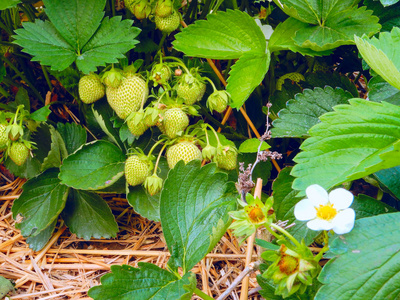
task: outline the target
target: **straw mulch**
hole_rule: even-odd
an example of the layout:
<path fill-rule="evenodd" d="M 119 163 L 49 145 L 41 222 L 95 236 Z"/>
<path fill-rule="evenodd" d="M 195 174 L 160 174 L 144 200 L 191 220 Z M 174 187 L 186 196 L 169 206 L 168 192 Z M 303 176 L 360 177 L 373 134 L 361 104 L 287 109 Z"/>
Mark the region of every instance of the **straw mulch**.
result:
<path fill-rule="evenodd" d="M 0 172 L 0 275 L 15 282 L 16 292 L 10 295 L 8 299 L 92 299 L 87 296 L 88 289 L 99 284 L 101 276 L 109 272 L 111 264 L 128 264 L 137 268 L 137 262 L 150 262 L 162 267 L 168 262 L 169 254 L 162 233 L 160 223 L 150 221 L 136 214 L 124 198 L 114 195 L 109 195 L 105 197 L 114 213 L 119 225 L 120 231 L 115 239 L 107 239 L 85 241 L 70 233 L 62 224 L 58 224 L 53 237 L 42 251 L 36 252 L 30 250 L 27 243 L 15 226 L 16 221 L 12 217 L 11 208 L 13 201 L 20 194 L 24 180 L 19 179 L 11 180 Z M 239 245 L 237 239 L 228 232 L 221 240 L 212 253 L 208 254 L 193 270 L 197 277 L 199 288 L 216 299 L 240 273 L 244 269 L 246 253 L 246 243 Z M 255 274 L 251 274 L 249 283 L 250 295 L 248 299 L 261 299 L 256 290 L 257 285 Z M 227 299 L 240 299 L 240 284 Z M 253 260 L 257 260 L 257 249 L 254 249 Z M 195 296 L 191 299 L 199 299 Z"/>

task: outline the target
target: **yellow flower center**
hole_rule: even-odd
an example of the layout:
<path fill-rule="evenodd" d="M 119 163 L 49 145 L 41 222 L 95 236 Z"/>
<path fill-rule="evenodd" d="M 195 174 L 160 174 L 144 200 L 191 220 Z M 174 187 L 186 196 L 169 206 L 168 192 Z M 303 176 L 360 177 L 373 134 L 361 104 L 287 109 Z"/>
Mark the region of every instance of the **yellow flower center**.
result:
<path fill-rule="evenodd" d="M 333 204 L 328 204 L 324 205 L 321 205 L 317 208 L 315 208 L 317 212 L 317 217 L 324 220 L 329 221 L 333 219 L 337 214 L 337 211 L 334 207 L 333 209 Z"/>
<path fill-rule="evenodd" d="M 256 206 L 251 207 L 250 212 L 249 210 L 248 215 L 252 223 L 259 223 L 265 220 L 265 216 L 263 212 L 259 206 L 258 205 L 254 205 Z"/>

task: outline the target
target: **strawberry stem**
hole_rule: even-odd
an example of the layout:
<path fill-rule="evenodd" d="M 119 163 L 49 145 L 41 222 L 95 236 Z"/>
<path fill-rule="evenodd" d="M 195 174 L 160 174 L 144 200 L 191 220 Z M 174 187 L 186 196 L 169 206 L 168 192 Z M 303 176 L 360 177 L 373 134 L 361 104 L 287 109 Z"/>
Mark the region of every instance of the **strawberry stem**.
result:
<path fill-rule="evenodd" d="M 157 170 L 160 159 L 163 152 L 167 145 L 168 144 L 164 144 L 159 153 L 154 167 L 154 172 L 153 174 L 157 175 Z"/>

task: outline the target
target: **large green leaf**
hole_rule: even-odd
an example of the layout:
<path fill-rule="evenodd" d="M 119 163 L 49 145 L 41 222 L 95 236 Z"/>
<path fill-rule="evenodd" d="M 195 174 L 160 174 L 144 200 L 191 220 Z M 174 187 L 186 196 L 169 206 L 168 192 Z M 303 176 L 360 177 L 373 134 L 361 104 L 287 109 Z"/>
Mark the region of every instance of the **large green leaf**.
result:
<path fill-rule="evenodd" d="M 151 196 L 146 190 L 143 186 L 129 186 L 127 197 L 128 202 L 134 209 L 138 213 L 142 216 L 150 220 L 156 221 L 160 221 L 160 214 L 159 210 L 160 204 L 160 197 L 161 193 Z M 162 157 L 160 160 L 159 165 L 160 172 L 157 172 L 157 175 L 161 178 L 165 180 L 167 176 L 169 169 L 166 159 Z"/>
<path fill-rule="evenodd" d="M 319 117 L 326 112 L 333 110 L 333 106 L 340 104 L 345 104 L 352 96 L 350 93 L 339 88 L 334 89 L 326 85 L 325 89 L 319 88 L 318 87 L 313 90 L 305 89 L 302 94 L 297 94 L 293 100 L 289 100 L 286 105 L 286 109 L 281 110 L 278 114 L 279 118 L 273 121 L 273 127 L 271 130 L 273 137 L 307 137 L 310 128 L 319 122 Z"/>
<path fill-rule="evenodd" d="M 42 21 L 38 19 L 34 23 L 26 22 L 22 23 L 24 28 L 15 30 L 15 43 L 23 47 L 24 51 L 34 56 L 32 61 L 39 61 L 44 65 L 50 65 L 52 70 L 62 71 L 75 62 L 78 68 L 84 73 L 96 71 L 98 66 L 103 66 L 107 63 L 117 63 L 119 58 L 123 58 L 125 53 L 135 46 L 139 42 L 133 39 L 140 33 L 140 29 L 132 27 L 133 21 L 128 19 L 121 21 L 121 15 L 110 19 L 106 17 L 98 26 L 103 14 L 104 1 L 87 0 L 71 3 L 60 0 L 52 1 L 47 0 L 50 6 L 48 10 L 50 21 Z"/>
<path fill-rule="evenodd" d="M 69 156 L 64 160 L 60 170 L 60 178 L 63 184 L 72 187 L 76 189 L 93 190 L 101 189 L 110 186 L 123 176 L 126 157 L 118 147 L 111 143 L 106 141 L 99 140 L 84 145 L 73 154 Z"/>
<path fill-rule="evenodd" d="M 102 285 L 93 287 L 89 290 L 88 295 L 95 300 L 129 300 L 133 299 L 148 300 L 160 300 L 173 299 L 190 300 L 196 285 L 196 281 L 193 273 L 187 273 L 182 279 L 178 279 L 175 275 L 150 263 L 138 262 L 139 269 L 126 265 L 115 265 L 111 266 L 111 273 L 104 275 L 101 279 Z"/>
<path fill-rule="evenodd" d="M 378 171 L 378 172 L 374 173 L 374 175 L 381 185 L 385 188 L 390 191 L 391 194 L 399 200 L 400 200 L 400 187 L 399 183 L 400 175 L 400 166 L 396 166 L 396 167 L 391 168 Z"/>
<path fill-rule="evenodd" d="M 140 33 L 140 29 L 132 26 L 133 22 L 132 20 L 126 19 L 121 21 L 121 15 L 110 19 L 107 17 L 103 20 L 100 27 L 92 38 L 84 47 L 81 54 L 77 56 L 76 63 L 78 67 L 82 72 L 87 73 L 95 71 L 97 66 L 104 66 L 108 63 L 118 63 L 118 58 L 124 58 L 126 52 L 133 48 L 139 41 L 133 39 Z"/>
<path fill-rule="evenodd" d="M 390 213 L 361 219 L 356 221 L 354 229 L 349 233 L 333 240 L 330 244 L 330 253 L 336 257 L 328 262 L 324 267 L 318 279 L 324 284 L 318 292 L 315 298 L 316 300 L 379 299 L 398 299 L 400 295 L 399 276 L 400 278 L 400 253 L 396 250 L 400 248 L 400 236 L 398 233 L 398 221 L 400 217 L 400 213 Z"/>
<path fill-rule="evenodd" d="M 371 36 L 380 30 L 381 26 L 378 22 L 378 18 L 372 15 L 373 11 L 367 11 L 365 7 L 357 8 L 356 7 L 343 11 L 339 11 L 331 16 L 321 25 L 317 26 L 310 24 L 305 28 L 299 30 L 294 38 L 295 43 L 300 46 L 309 48 L 315 51 L 324 51 L 332 49 L 342 45 L 354 44 L 354 35 L 360 35 L 364 34 Z"/>
<path fill-rule="evenodd" d="M 38 176 L 27 181 L 23 187 L 23 193 L 14 202 L 12 209 L 14 220 L 19 214 L 23 217 L 23 221 L 16 226 L 21 229 L 21 234 L 24 236 L 37 236 L 44 230 L 53 223 L 64 208 L 68 194 L 68 186 L 62 185 L 58 177 L 59 170 L 55 168 L 46 171 Z"/>
<path fill-rule="evenodd" d="M 381 102 L 383 101 L 391 103 L 395 105 L 400 105 L 400 90 L 394 87 L 388 83 L 380 76 L 374 76 L 368 83 L 368 96 L 369 100 L 377 102 Z"/>
<path fill-rule="evenodd" d="M 270 38 L 268 45 L 269 52 L 274 52 L 284 50 L 290 50 L 293 52 L 297 52 L 303 55 L 318 56 L 330 55 L 333 52 L 329 50 L 327 51 L 315 51 L 308 48 L 301 47 L 295 44 L 294 38 L 298 30 L 306 28 L 310 25 L 306 24 L 292 17 L 290 17 L 283 22 L 278 24 Z"/>
<path fill-rule="evenodd" d="M 17 6 L 17 4 L 21 2 L 20 0 L 2 0 L 2 2 L 0 4 L 0 10 L 4 10 L 8 8 L 11 8 Z M 1 294 L 0 296 L 1 298 Z"/>
<path fill-rule="evenodd" d="M 354 198 L 351 208 L 355 211 L 356 215 L 356 219 L 359 219 L 376 215 L 393 212 L 397 212 L 397 210 L 390 206 L 384 203 L 366 195 L 359 194 L 358 196 Z"/>
<path fill-rule="evenodd" d="M 270 58 L 270 54 L 267 50 L 267 53 L 262 53 L 260 54 L 251 52 L 243 54 L 231 69 L 229 78 L 228 79 L 227 91 L 230 93 L 232 100 L 230 104 L 231 107 L 239 109 L 244 103 L 253 91 L 262 81 L 269 68 Z"/>
<path fill-rule="evenodd" d="M 29 156 L 26 162 L 21 166 L 16 165 L 9 157 L 5 160 L 4 164 L 7 169 L 15 176 L 17 176 L 21 178 L 29 179 L 34 177 L 40 173 L 41 171 L 41 164 L 39 160 L 35 157 L 33 157 Z"/>
<path fill-rule="evenodd" d="M 364 35 L 361 37 L 355 37 L 355 40 L 357 47 L 363 58 L 373 70 L 377 73 L 390 84 L 400 90 L 400 58 L 397 54 L 398 47 L 400 46 L 400 28 L 395 27 L 390 33 L 386 32 L 381 32 L 378 39 L 374 37 L 371 39 Z"/>
<path fill-rule="evenodd" d="M 316 87 L 325 88 L 326 85 L 336 88 L 338 87 L 342 89 L 351 93 L 355 97 L 360 97 L 356 86 L 347 76 L 341 75 L 337 72 L 332 73 L 326 72 L 316 72 L 314 73 L 307 73 L 305 76 L 306 81 L 302 84 L 303 88 L 308 88 L 313 89 Z"/>
<path fill-rule="evenodd" d="M 62 138 L 65 143 L 65 146 L 68 154 L 72 154 L 74 152 L 86 142 L 87 136 L 86 130 L 81 126 L 78 125 L 74 123 L 58 123 L 57 126 L 57 130 L 60 134 Z"/>
<path fill-rule="evenodd" d="M 96 31 L 104 15 L 104 8 L 107 0 L 84 0 L 76 1 L 54 0 L 42 0 L 46 8 L 45 10 L 47 15 L 52 22 L 54 26 L 61 35 L 74 49 L 78 51 L 83 48 Z"/>
<path fill-rule="evenodd" d="M 227 175 L 223 173 L 216 173 L 216 165 L 212 163 L 200 168 L 200 161 L 194 161 L 185 165 L 182 160 L 169 173 L 161 195 L 160 210 L 161 222 L 165 239 L 172 256 L 168 264 L 173 268 L 182 267 L 185 274 L 215 246 L 225 232 L 230 223 L 228 212 L 236 208 L 237 193 L 233 182 L 227 182 Z"/>
<path fill-rule="evenodd" d="M 54 231 L 55 227 L 57 223 L 57 217 L 48 227 L 41 231 L 38 235 L 34 236 L 31 236 L 26 239 L 26 241 L 29 245 L 29 248 L 33 250 L 34 251 L 39 251 L 44 248 L 47 243 L 51 237 Z"/>
<path fill-rule="evenodd" d="M 13 285 L 10 281 L 5 278 L 1 276 L 0 277 L 0 298 L 2 299 L 10 292 L 14 290 L 14 286 Z"/>
<path fill-rule="evenodd" d="M 293 159 L 297 163 L 290 174 L 296 177 L 292 187 L 303 192 L 310 184 L 318 184 L 326 188 L 330 188 L 338 184 L 366 176 L 382 169 L 393 167 L 400 164 L 400 107 L 384 102 L 380 103 L 372 102 L 361 99 L 350 99 L 350 105 L 339 105 L 334 108 L 334 112 L 326 113 L 320 117 L 321 122 L 316 125 L 309 130 L 311 137 L 304 141 L 301 147 L 302 151 Z"/>
<path fill-rule="evenodd" d="M 368 0 L 364 0 L 362 5 L 366 5 L 369 10 L 373 10 L 375 15 L 379 18 L 379 22 L 382 26 L 381 32 L 386 31 L 391 31 L 395 27 L 399 27 L 400 23 L 400 2 L 394 5 L 389 8 L 383 6 L 380 1 Z M 390 1 L 392 0 L 387 0 Z M 396 1 L 398 0 L 393 0 Z"/>
<path fill-rule="evenodd" d="M 317 235 L 318 237 L 319 231 L 314 231 L 307 228 L 307 222 L 299 221 L 295 219 L 294 212 L 294 207 L 302 198 L 297 197 L 297 191 L 293 190 L 291 186 L 295 178 L 289 174 L 292 168 L 286 167 L 281 171 L 276 179 L 273 183 L 273 189 L 274 203 L 273 208 L 274 208 L 277 220 L 286 221 L 287 219 L 288 224 L 295 223 L 296 225 L 287 230 L 297 239 L 301 241 L 303 238 L 307 245 L 311 244 Z"/>
<path fill-rule="evenodd" d="M 253 52 L 259 54 L 264 54 L 266 50 L 266 40 L 261 30 L 254 20 L 246 13 L 239 10 L 227 10 L 226 12 L 220 11 L 215 14 L 209 14 L 206 20 L 200 20 L 189 26 L 176 35 L 173 44 L 176 49 L 183 52 L 188 56 L 209 58 L 216 59 L 236 59 L 248 52 Z"/>
<path fill-rule="evenodd" d="M 58 168 L 59 168 L 64 158 L 68 156 L 68 154 L 65 143 L 60 134 L 53 126 L 49 125 L 48 124 L 51 138 L 50 151 L 49 151 L 47 156 L 44 158 L 42 166 L 42 170 L 45 170 L 53 167 Z"/>
<path fill-rule="evenodd" d="M 88 241 L 91 237 L 98 238 L 96 239 L 115 237 L 118 230 L 118 226 L 112 213 L 111 210 L 105 200 L 95 193 L 79 190 L 71 189 L 68 197 L 67 204 L 62 213 L 62 217 L 72 233 L 76 234 L 78 238 L 83 238 Z"/>

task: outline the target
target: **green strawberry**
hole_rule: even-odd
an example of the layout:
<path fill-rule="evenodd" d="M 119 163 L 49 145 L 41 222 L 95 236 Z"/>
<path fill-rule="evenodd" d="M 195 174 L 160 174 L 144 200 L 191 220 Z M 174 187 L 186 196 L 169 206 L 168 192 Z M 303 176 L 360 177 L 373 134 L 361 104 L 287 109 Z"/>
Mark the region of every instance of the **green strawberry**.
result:
<path fill-rule="evenodd" d="M 208 98 L 206 104 L 210 111 L 216 111 L 220 113 L 224 112 L 227 108 L 230 97 L 229 93 L 225 91 L 214 91 Z"/>
<path fill-rule="evenodd" d="M 170 169 L 173 169 L 177 162 L 181 160 L 182 160 L 186 163 L 196 159 L 199 160 L 203 159 L 202 158 L 202 154 L 198 147 L 191 142 L 187 141 L 182 141 L 170 147 L 169 147 L 166 153 L 168 165 Z"/>
<path fill-rule="evenodd" d="M 127 119 L 127 125 L 129 130 L 134 136 L 138 137 L 142 135 L 148 128 L 149 127 L 145 125 L 143 121 L 144 116 L 144 112 L 142 111 L 138 111 L 140 112 L 134 112 L 129 115 Z"/>
<path fill-rule="evenodd" d="M 106 87 L 110 87 L 117 88 L 120 84 L 121 82 L 124 78 L 123 71 L 120 69 L 116 68 L 112 68 L 111 70 L 104 72 L 104 73 L 101 78 L 102 82 Z"/>
<path fill-rule="evenodd" d="M 159 0 L 156 5 L 155 12 L 156 15 L 163 18 L 167 17 L 172 14 L 173 10 L 173 4 L 171 0 Z"/>
<path fill-rule="evenodd" d="M 219 168 L 227 170 L 233 170 L 236 168 L 237 162 L 237 150 L 231 146 L 227 146 L 222 149 L 222 151 L 218 151 L 217 155 L 215 156 L 215 160 Z"/>
<path fill-rule="evenodd" d="M 141 159 L 138 155 L 133 155 L 128 157 L 125 163 L 125 173 L 126 181 L 132 186 L 134 186 L 142 184 L 149 175 L 150 177 L 150 167 L 148 162 L 145 158 Z"/>
<path fill-rule="evenodd" d="M 206 85 L 192 75 L 190 74 L 184 74 L 180 79 L 176 87 L 177 95 L 185 101 L 183 102 L 187 105 L 192 105 L 196 102 L 201 100 L 204 94 L 206 89 Z"/>
<path fill-rule="evenodd" d="M 167 17 L 161 17 L 157 15 L 155 16 L 154 20 L 157 28 L 164 33 L 169 34 L 174 31 L 179 27 L 180 21 L 180 13 L 175 10 Z"/>
<path fill-rule="evenodd" d="M 141 106 L 142 102 L 146 100 L 148 96 L 148 88 L 145 80 L 137 75 L 130 75 L 125 78 L 117 88 L 109 87 L 106 88 L 106 92 L 108 103 L 120 118 L 123 119 L 127 118 L 127 116 L 133 112 L 138 111 Z"/>
<path fill-rule="evenodd" d="M 160 117 L 160 111 L 158 108 L 149 106 L 145 109 L 144 119 L 143 117 L 143 122 L 147 127 L 151 127 L 156 125 L 159 121 Z"/>
<path fill-rule="evenodd" d="M 300 73 L 295 72 L 291 73 L 288 73 L 282 76 L 277 80 L 276 84 L 276 88 L 277 90 L 281 90 L 284 83 L 285 79 L 289 79 L 295 82 L 305 81 L 305 80 L 304 76 Z"/>
<path fill-rule="evenodd" d="M 9 150 L 9 156 L 14 163 L 19 166 L 23 165 L 27 159 L 30 151 L 28 147 L 22 142 L 13 142 Z"/>
<path fill-rule="evenodd" d="M 170 108 L 172 109 L 167 109 L 164 114 L 164 118 L 163 120 L 165 132 L 169 138 L 175 138 L 179 132 L 184 131 L 189 124 L 189 119 L 186 113 L 179 108 Z"/>
<path fill-rule="evenodd" d="M 8 140 L 8 136 L 6 131 L 7 125 L 3 124 L 0 124 L 0 151 L 6 149 Z"/>
<path fill-rule="evenodd" d="M 96 74 L 91 74 L 82 77 L 79 82 L 79 95 L 82 101 L 83 102 L 87 104 L 91 104 L 105 96 L 105 88 L 103 84 L 101 82 L 100 77 Z"/>

